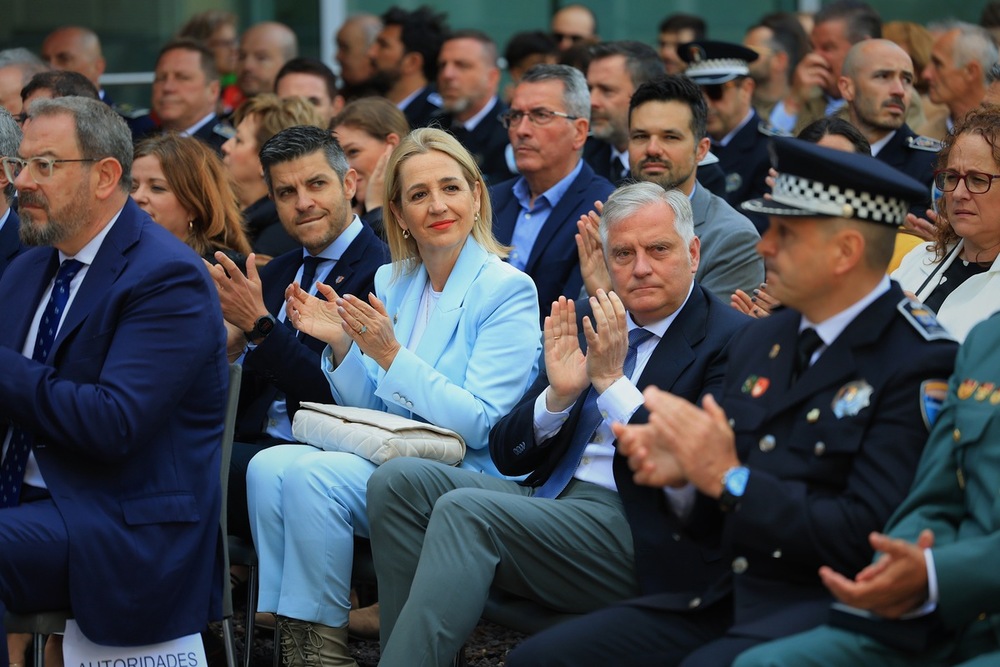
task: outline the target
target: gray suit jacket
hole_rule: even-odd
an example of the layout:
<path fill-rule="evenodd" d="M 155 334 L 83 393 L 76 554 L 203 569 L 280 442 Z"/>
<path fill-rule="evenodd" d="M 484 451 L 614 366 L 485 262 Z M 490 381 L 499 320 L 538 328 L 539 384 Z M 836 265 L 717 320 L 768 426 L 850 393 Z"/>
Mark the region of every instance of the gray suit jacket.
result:
<path fill-rule="evenodd" d="M 694 231 L 701 241 L 701 257 L 695 280 L 725 303 L 729 303 L 730 297 L 737 288 L 749 291 L 759 285 L 764 279 L 764 267 L 762 258 L 756 253 L 756 245 L 760 237 L 754 226 L 747 217 L 738 212 L 722 198 L 709 192 L 705 187 L 697 186 L 691 201 L 694 219 Z"/>

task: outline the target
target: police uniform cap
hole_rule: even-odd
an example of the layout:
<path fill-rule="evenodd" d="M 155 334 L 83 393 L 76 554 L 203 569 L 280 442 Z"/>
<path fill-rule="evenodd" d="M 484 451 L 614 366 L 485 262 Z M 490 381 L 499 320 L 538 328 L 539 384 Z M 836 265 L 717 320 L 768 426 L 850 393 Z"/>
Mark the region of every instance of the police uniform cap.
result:
<path fill-rule="evenodd" d="M 772 163 L 778 173 L 771 197 L 749 200 L 740 205 L 745 211 L 770 215 L 797 217 L 827 217 L 850 218 L 897 227 L 902 225 L 911 204 L 926 199 L 926 187 L 916 180 L 869 155 L 846 152 L 817 145 L 800 139 L 777 137 L 771 140 Z"/>
<path fill-rule="evenodd" d="M 688 65 L 684 74 L 699 85 L 721 84 L 740 77 L 749 75 L 749 63 L 758 59 L 758 53 L 739 44 L 717 41 L 702 40 L 685 43 L 678 46 L 678 54 Z"/>

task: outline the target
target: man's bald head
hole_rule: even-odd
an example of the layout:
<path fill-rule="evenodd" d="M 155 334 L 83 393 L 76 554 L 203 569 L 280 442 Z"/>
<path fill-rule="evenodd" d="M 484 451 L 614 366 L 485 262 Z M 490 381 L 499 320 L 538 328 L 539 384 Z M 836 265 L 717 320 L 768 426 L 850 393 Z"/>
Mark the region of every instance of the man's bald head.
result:
<path fill-rule="evenodd" d="M 88 78 L 100 90 L 100 77 L 105 71 L 105 60 L 102 54 L 100 41 L 96 33 L 87 28 L 78 26 L 65 26 L 57 29 L 48 35 L 43 42 L 41 54 L 44 61 L 52 68 L 77 72 Z"/>
<path fill-rule="evenodd" d="M 288 26 L 277 22 L 262 22 L 252 26 L 242 35 L 239 53 L 237 86 L 249 97 L 266 92 L 273 92 L 276 75 L 285 63 L 297 56 L 298 48 L 296 35 Z"/>

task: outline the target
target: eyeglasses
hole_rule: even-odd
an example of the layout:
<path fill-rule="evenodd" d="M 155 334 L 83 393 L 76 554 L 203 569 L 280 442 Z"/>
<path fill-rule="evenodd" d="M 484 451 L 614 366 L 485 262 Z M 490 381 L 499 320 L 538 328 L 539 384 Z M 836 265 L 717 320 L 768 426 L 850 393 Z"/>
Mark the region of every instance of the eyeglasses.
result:
<path fill-rule="evenodd" d="M 950 192 L 955 191 L 959 182 L 964 180 L 966 188 L 970 194 L 983 194 L 989 191 L 994 179 L 1000 178 L 1000 174 L 990 174 L 974 171 L 963 174 L 951 169 L 943 169 L 934 172 L 934 185 L 943 192 Z"/>
<path fill-rule="evenodd" d="M 46 182 L 53 176 L 56 164 L 65 163 L 75 163 L 94 162 L 99 160 L 92 158 L 70 159 L 62 159 L 39 157 L 24 159 L 16 157 L 4 157 L 0 160 L 5 175 L 10 182 L 14 182 L 26 166 L 32 178 L 38 184 Z"/>
<path fill-rule="evenodd" d="M 533 125 L 540 126 L 547 125 L 556 117 L 560 117 L 569 120 L 574 120 L 580 117 L 561 112 L 550 110 L 543 108 L 538 108 L 525 111 L 511 109 L 497 116 L 504 128 L 517 127 L 526 116 Z"/>

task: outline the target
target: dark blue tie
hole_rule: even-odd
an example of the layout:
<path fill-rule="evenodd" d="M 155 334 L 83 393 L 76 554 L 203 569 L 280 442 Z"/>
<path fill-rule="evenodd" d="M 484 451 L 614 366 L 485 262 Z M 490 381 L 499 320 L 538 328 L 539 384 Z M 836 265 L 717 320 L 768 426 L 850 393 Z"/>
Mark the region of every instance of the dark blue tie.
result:
<path fill-rule="evenodd" d="M 566 487 L 579 465 L 586 447 L 603 421 L 603 417 L 597 405 L 597 393 L 591 385 L 587 393 L 578 423 L 569 447 L 549 477 L 534 493 L 534 497 L 556 498 Z M 623 375 L 630 379 L 635 369 L 638 347 L 653 335 L 650 331 L 640 328 L 636 328 L 629 332 L 629 345 L 623 365 Z"/>
<path fill-rule="evenodd" d="M 33 360 L 45 363 L 48 358 L 69 298 L 71 281 L 84 265 L 76 260 L 65 260 L 60 266 L 48 301 L 39 324 L 32 356 Z M 34 439 L 32 433 L 14 427 L 7 452 L 0 466 L 0 507 L 13 507 L 19 504 L 20 494 L 25 468 Z"/>

